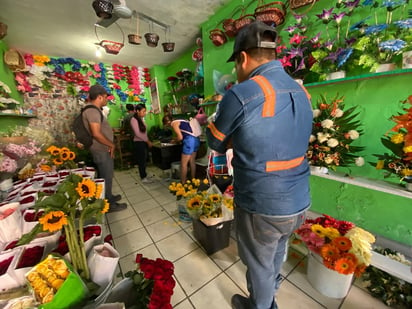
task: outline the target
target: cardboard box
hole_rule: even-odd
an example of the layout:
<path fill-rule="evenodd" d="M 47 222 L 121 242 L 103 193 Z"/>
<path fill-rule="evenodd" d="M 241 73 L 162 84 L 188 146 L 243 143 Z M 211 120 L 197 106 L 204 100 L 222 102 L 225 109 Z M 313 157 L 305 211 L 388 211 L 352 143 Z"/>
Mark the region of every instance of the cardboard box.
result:
<path fill-rule="evenodd" d="M 216 252 L 229 246 L 230 233 L 232 220 L 219 223 L 215 225 L 208 226 L 206 225 L 198 219 L 199 220 L 193 220 L 193 229 L 195 238 L 197 239 L 205 250 L 208 255 L 210 255 Z"/>

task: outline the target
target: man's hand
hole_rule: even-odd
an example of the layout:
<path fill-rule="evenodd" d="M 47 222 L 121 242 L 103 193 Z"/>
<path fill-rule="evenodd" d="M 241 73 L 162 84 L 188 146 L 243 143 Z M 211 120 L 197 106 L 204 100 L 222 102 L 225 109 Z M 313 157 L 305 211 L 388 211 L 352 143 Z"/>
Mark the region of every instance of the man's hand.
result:
<path fill-rule="evenodd" d="M 111 158 L 114 158 L 115 156 L 115 148 L 114 144 L 111 146 L 109 146 L 109 151 Z"/>

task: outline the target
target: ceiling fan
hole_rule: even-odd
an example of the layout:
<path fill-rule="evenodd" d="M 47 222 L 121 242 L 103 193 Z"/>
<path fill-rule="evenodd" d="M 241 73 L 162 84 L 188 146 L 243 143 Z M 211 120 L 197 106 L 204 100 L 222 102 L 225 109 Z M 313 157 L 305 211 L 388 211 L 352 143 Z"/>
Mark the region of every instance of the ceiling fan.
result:
<path fill-rule="evenodd" d="M 128 6 L 127 8 L 126 0 L 94 0 L 92 5 L 99 19 L 95 24 L 96 25 L 107 28 L 115 22 L 120 18 L 128 19 L 132 17 L 133 12 Z"/>

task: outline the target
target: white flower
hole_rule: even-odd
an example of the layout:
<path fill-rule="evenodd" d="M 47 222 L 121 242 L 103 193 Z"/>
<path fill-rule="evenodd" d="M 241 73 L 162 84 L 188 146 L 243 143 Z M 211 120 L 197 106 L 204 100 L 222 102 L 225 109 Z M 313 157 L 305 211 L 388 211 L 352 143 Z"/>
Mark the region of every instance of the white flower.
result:
<path fill-rule="evenodd" d="M 332 148 L 333 148 L 339 145 L 339 141 L 337 139 L 333 138 L 332 138 L 328 140 L 327 145 Z"/>
<path fill-rule="evenodd" d="M 343 110 L 340 109 L 336 109 L 334 117 L 338 118 L 342 117 L 344 113 Z"/>
<path fill-rule="evenodd" d="M 328 163 L 328 165 L 333 163 L 334 160 L 332 159 L 334 158 L 328 155 L 324 160 L 327 165 Z"/>
<path fill-rule="evenodd" d="M 321 111 L 320 109 L 317 109 L 313 110 L 313 118 L 316 118 L 320 116 L 322 112 Z"/>
<path fill-rule="evenodd" d="M 334 123 L 332 120 L 328 119 L 325 120 L 324 119 L 321 123 L 321 126 L 324 128 L 329 129 L 333 127 Z"/>
<path fill-rule="evenodd" d="M 364 165 L 365 161 L 363 157 L 359 157 L 355 159 L 355 162 L 356 166 L 360 166 L 359 167 Z"/>
<path fill-rule="evenodd" d="M 328 140 L 328 139 L 330 136 L 328 133 L 324 134 L 326 133 L 318 132 L 317 134 L 317 138 L 319 142 L 319 143 L 323 143 Z"/>
<path fill-rule="evenodd" d="M 311 143 L 315 141 L 316 141 L 316 137 L 312 134 L 311 133 L 309 140 L 310 144 Z"/>
<path fill-rule="evenodd" d="M 350 138 L 353 140 L 357 139 L 358 137 L 359 139 L 359 133 L 355 130 L 350 130 L 348 133 Z"/>
<path fill-rule="evenodd" d="M 3 88 L 4 92 L 7 92 L 5 93 L 10 94 L 11 92 L 11 91 L 8 85 L 7 86 L 4 82 L 0 81 L 0 88 Z"/>

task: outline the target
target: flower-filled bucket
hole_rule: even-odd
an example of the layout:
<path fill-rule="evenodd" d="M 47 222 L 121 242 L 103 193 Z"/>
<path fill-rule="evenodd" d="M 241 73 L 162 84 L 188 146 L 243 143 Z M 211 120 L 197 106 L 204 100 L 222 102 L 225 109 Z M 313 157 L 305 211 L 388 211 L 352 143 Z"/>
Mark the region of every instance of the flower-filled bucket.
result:
<path fill-rule="evenodd" d="M 1 206 L 0 211 L 0 242 L 5 243 L 18 239 L 22 236 L 22 232 L 21 223 L 22 222 L 20 209 L 20 205 L 18 202 L 14 202 Z"/>

